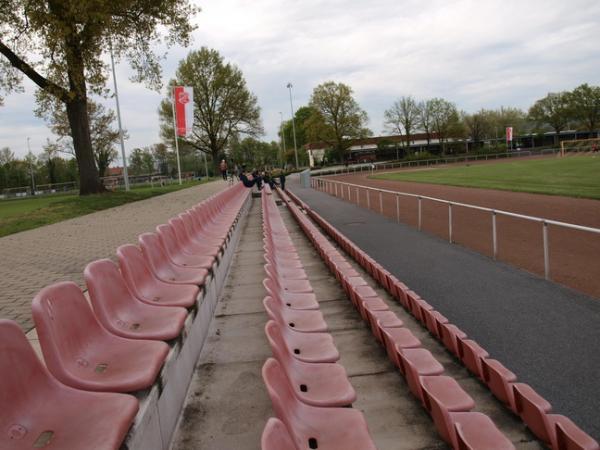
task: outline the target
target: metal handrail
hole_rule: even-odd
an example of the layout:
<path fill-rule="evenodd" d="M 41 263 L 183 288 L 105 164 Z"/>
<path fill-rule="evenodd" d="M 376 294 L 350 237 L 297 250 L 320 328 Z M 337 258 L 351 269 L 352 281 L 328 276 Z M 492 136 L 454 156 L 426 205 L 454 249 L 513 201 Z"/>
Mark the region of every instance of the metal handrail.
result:
<path fill-rule="evenodd" d="M 366 186 L 318 177 L 311 178 L 311 187 L 321 189 L 337 197 L 338 185 L 348 187 L 348 200 L 352 201 L 350 189 L 355 188 L 357 203 L 360 207 L 359 189 L 367 190 L 367 209 L 371 209 L 369 191 L 379 192 L 380 213 L 384 214 L 382 194 L 396 195 L 396 207 L 397 221 L 400 222 L 400 214 L 399 197 L 405 197 L 416 198 L 418 202 L 418 217 L 417 221 L 419 232 L 422 227 L 422 200 L 427 200 L 448 205 L 448 226 L 449 242 L 452 243 L 452 206 L 492 213 L 492 233 L 493 255 L 494 261 L 497 257 L 497 229 L 496 216 L 500 215 L 540 223 L 542 227 L 542 234 L 544 250 L 544 264 L 545 278 L 550 280 L 549 242 L 547 229 L 549 225 L 598 234 L 600 234 L 600 228 L 589 227 L 545 218 L 521 214 L 508 211 L 479 206 L 422 195 L 396 191 Z M 345 190 L 341 187 L 342 196 Z"/>

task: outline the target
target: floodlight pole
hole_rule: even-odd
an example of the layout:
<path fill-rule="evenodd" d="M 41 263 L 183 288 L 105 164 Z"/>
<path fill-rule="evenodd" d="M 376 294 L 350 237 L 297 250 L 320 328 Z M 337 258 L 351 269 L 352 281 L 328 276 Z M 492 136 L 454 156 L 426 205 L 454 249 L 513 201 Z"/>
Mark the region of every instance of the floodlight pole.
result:
<path fill-rule="evenodd" d="M 287 87 L 289 90 L 290 101 L 291 113 L 293 129 L 294 153 L 295 151 L 295 164 L 297 170 L 299 167 L 298 155 L 297 148 L 296 136 L 294 112 L 292 98 L 292 90 L 293 86 L 292 83 L 287 83 Z"/>
<path fill-rule="evenodd" d="M 283 113 L 279 111 L 280 117 L 280 123 L 281 143 L 282 147 L 280 148 L 282 149 L 281 153 L 280 162 L 283 167 L 285 164 L 285 157 L 286 147 L 284 131 L 283 122 Z"/>
<path fill-rule="evenodd" d="M 176 152 L 176 156 L 178 171 L 178 175 L 179 185 L 182 185 L 181 170 L 179 150 L 178 141 L 178 133 L 176 120 L 175 105 L 176 100 L 175 95 L 175 89 L 173 86 L 172 93 L 172 101 L 173 121 L 174 133 Z"/>
<path fill-rule="evenodd" d="M 114 60 L 112 46 L 112 42 L 113 41 L 109 40 L 109 46 L 111 62 L 115 94 L 117 114 L 119 133 L 122 160 L 123 162 L 123 173 L 125 188 L 126 192 L 130 190 L 128 175 L 128 171 L 126 157 L 123 134 L 119 100 L 117 83 Z"/>

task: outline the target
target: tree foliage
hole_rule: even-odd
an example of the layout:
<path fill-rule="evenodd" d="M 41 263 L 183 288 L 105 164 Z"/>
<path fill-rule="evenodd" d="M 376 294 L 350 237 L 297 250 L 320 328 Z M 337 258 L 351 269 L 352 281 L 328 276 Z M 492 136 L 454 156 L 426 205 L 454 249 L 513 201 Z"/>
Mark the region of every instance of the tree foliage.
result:
<path fill-rule="evenodd" d="M 550 93 L 545 97 L 535 102 L 528 112 L 531 119 L 541 125 L 547 124 L 556 132 L 555 143 L 558 143 L 559 133 L 567 127 L 570 119 L 570 114 L 569 95 L 564 92 L 559 93 Z"/>
<path fill-rule="evenodd" d="M 371 135 L 371 131 L 367 128 L 368 116 L 366 112 L 362 110 L 354 98 L 352 89 L 345 84 L 328 81 L 316 87 L 313 91 L 309 105 L 314 110 L 306 124 L 309 137 L 313 141 L 321 141 L 331 146 L 334 154 L 337 158 L 345 160 L 352 139 L 364 137 Z"/>
<path fill-rule="evenodd" d="M 596 86 L 590 86 L 586 83 L 579 86 L 568 94 L 568 99 L 570 115 L 582 125 L 582 128 L 588 131 L 597 131 L 600 126 L 600 87 Z"/>
<path fill-rule="evenodd" d="M 394 102 L 390 109 L 385 111 L 384 115 L 385 121 L 384 126 L 393 133 L 406 136 L 406 147 L 410 146 L 411 141 L 411 137 L 417 126 L 421 112 L 417 103 L 412 96 L 404 96 Z"/>
<path fill-rule="evenodd" d="M 241 140 L 234 138 L 232 142 L 229 155 L 230 162 L 239 166 L 244 165 L 249 169 L 260 169 L 266 167 L 273 167 L 279 165 L 279 145 L 275 142 L 268 143 L 252 137 L 247 137 Z M 234 168 L 230 166 L 230 171 Z"/>
<path fill-rule="evenodd" d="M 442 147 L 442 154 L 446 152 L 447 145 L 449 138 L 456 137 L 462 137 L 464 134 L 464 128 L 456 107 L 453 103 L 441 98 L 435 98 L 430 101 L 432 123 L 433 129 L 436 133 Z"/>
<path fill-rule="evenodd" d="M 193 28 L 189 20 L 198 10 L 186 0 L 47 0 L 0 0 L 0 52 L 4 57 L 0 63 L 0 86 L 6 93 L 18 89 L 22 75 L 31 79 L 45 95 L 51 96 L 65 105 L 80 176 L 80 194 L 100 192 L 103 188 L 98 177 L 98 171 L 94 163 L 87 110 L 87 101 L 90 94 L 103 94 L 108 71 L 102 57 L 111 43 L 117 57 L 125 57 L 135 69 L 135 81 L 145 80 L 152 87 L 160 86 L 160 73 L 159 56 L 152 51 L 153 44 L 159 42 L 188 44 Z"/>
<path fill-rule="evenodd" d="M 167 98 L 162 101 L 159 111 L 161 123 L 161 138 L 174 148 L 173 116 L 172 107 L 172 87 L 176 85 L 192 86 L 194 90 L 194 123 L 191 136 L 182 140 L 196 150 L 210 154 L 216 167 L 230 139 L 235 135 L 258 136 L 263 133 L 260 117 L 260 109 L 255 95 L 248 89 L 241 70 L 234 65 L 225 62 L 222 56 L 215 50 L 203 47 L 199 50 L 190 52 L 186 58 L 180 62 L 176 74 L 176 78 L 169 82 L 170 87 Z"/>

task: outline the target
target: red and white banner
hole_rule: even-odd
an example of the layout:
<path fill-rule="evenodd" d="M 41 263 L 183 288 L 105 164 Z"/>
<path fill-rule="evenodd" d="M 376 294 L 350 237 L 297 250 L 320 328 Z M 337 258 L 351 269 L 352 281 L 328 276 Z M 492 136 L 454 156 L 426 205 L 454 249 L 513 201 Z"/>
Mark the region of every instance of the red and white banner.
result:
<path fill-rule="evenodd" d="M 193 125 L 193 88 L 186 86 L 175 86 L 173 89 L 173 94 L 176 123 L 176 132 L 177 136 L 187 136 L 191 134 Z"/>
<path fill-rule="evenodd" d="M 513 138 L 513 127 L 507 127 L 506 130 L 506 141 L 508 142 L 512 142 Z"/>

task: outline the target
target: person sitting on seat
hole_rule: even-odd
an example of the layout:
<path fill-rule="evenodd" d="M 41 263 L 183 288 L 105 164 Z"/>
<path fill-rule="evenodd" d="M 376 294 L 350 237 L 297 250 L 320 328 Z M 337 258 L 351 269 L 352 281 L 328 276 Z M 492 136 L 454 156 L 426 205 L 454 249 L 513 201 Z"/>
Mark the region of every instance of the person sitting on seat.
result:
<path fill-rule="evenodd" d="M 249 178 L 244 167 L 243 167 L 241 172 L 239 176 L 240 181 L 242 182 L 244 186 L 248 188 L 252 188 L 255 184 L 259 190 L 263 189 L 262 188 L 262 180 L 260 176 L 258 176 L 257 172 L 256 174 L 252 173 L 252 179 Z"/>

